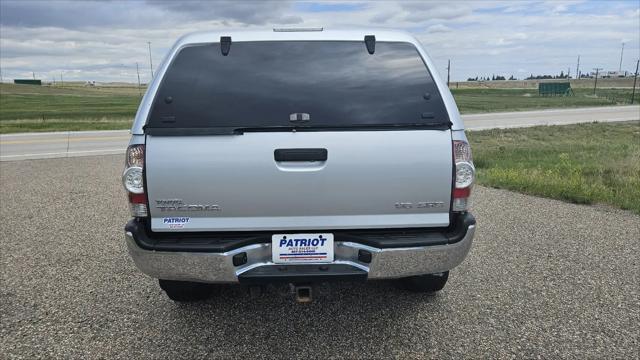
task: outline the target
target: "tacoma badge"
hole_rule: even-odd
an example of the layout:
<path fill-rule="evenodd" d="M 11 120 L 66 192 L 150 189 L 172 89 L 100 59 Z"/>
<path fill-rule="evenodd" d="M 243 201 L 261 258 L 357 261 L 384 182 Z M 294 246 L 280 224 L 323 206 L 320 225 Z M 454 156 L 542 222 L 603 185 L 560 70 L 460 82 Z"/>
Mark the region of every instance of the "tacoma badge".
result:
<path fill-rule="evenodd" d="M 221 207 L 216 204 L 184 204 L 183 199 L 157 199 L 156 202 L 156 208 L 160 209 L 161 211 L 165 211 L 169 212 L 174 211 L 181 212 L 204 211 L 221 211 Z"/>
<path fill-rule="evenodd" d="M 414 205 L 413 203 L 409 202 L 399 202 L 395 203 L 396 210 L 397 209 L 401 209 L 422 208 L 437 208 L 444 207 L 444 202 L 439 201 L 437 202 L 418 202 Z"/>

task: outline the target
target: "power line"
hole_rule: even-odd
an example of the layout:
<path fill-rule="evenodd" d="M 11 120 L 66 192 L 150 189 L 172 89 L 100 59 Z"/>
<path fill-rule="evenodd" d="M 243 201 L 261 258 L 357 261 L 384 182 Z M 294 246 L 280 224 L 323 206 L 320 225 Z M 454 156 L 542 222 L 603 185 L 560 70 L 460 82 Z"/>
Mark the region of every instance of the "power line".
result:
<path fill-rule="evenodd" d="M 619 74 L 621 72 L 623 59 L 624 47 L 625 43 L 623 42 L 622 41 L 622 46 L 620 58 L 619 70 Z"/>
<path fill-rule="evenodd" d="M 136 61 L 136 66 L 137 76 L 138 84 L 139 96 L 142 97 L 141 90 L 140 78 L 139 71 L 139 67 L 137 62 Z"/>
<path fill-rule="evenodd" d="M 151 47 L 150 48 L 151 43 L 152 42 L 148 41 L 149 56 L 150 68 L 151 74 L 151 78 L 153 78 L 153 66 L 152 62 Z"/>
<path fill-rule="evenodd" d="M 450 59 L 448 60 L 447 73 L 447 85 L 449 88 L 450 78 Z"/>
<path fill-rule="evenodd" d="M 638 61 L 637 59 L 636 69 L 634 77 L 633 89 L 632 93 L 631 104 L 635 103 L 634 102 L 635 93 L 637 77 L 638 77 L 638 73 L 640 62 L 640 58 Z"/>
<path fill-rule="evenodd" d="M 595 80 L 593 93 L 594 97 L 596 95 L 596 91 L 598 76 L 600 70 L 603 70 L 603 68 L 594 68 L 592 69 L 596 71 L 595 78 Z"/>

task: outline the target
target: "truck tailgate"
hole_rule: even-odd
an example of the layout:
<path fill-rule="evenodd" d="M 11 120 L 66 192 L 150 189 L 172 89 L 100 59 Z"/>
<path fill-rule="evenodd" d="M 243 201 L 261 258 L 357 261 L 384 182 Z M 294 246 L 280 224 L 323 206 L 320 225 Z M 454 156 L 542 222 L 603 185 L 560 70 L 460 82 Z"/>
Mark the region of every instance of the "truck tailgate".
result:
<path fill-rule="evenodd" d="M 180 231 L 318 230 L 325 229 L 432 227 L 448 226 L 452 178 L 451 134 L 449 130 L 401 130 L 397 131 L 269 132 L 247 133 L 240 135 L 188 136 L 147 136 L 146 177 L 152 230 L 161 232 Z M 280 149 L 291 156 L 276 161 L 275 151 Z M 313 157 L 322 154 L 326 149 L 326 160 Z M 312 156 L 305 161 L 304 154 Z"/>

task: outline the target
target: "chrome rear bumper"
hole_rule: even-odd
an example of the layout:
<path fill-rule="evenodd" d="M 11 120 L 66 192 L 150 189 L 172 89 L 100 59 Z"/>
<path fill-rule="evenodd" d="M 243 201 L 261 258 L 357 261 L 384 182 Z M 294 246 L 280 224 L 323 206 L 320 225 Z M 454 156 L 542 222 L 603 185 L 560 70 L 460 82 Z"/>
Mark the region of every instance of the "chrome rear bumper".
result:
<path fill-rule="evenodd" d="M 144 273 L 154 278 L 162 279 L 214 283 L 237 283 L 242 274 L 259 267 L 280 266 L 272 263 L 271 243 L 255 244 L 220 253 L 157 251 L 144 249 L 138 246 L 131 232 L 127 231 L 125 237 L 129 252 L 137 267 Z M 464 259 L 470 250 L 475 230 L 475 224 L 469 225 L 463 238 L 452 244 L 415 247 L 381 249 L 353 242 L 335 242 L 335 264 L 343 264 L 366 271 L 368 279 L 391 279 L 447 271 L 459 265 Z M 247 262 L 239 266 L 233 266 L 233 255 L 246 253 Z M 358 260 L 359 250 L 365 250 L 372 254 L 370 264 Z"/>

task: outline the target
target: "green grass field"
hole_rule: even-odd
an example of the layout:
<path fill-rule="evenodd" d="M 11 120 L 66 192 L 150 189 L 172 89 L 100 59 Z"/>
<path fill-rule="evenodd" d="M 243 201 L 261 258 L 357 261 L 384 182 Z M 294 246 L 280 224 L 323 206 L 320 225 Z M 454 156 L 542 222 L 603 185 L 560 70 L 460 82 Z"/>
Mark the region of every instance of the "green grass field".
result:
<path fill-rule="evenodd" d="M 479 184 L 583 204 L 606 204 L 640 213 L 640 121 L 620 123 L 598 123 L 558 126 L 543 126 L 521 129 L 473 131 L 468 133 L 473 150 L 474 162 L 477 168 Z"/>
<path fill-rule="evenodd" d="M 1 84 L 0 89 L 0 133 L 41 131 L 125 129 L 129 127 L 137 109 L 140 99 L 138 90 L 133 87 L 107 87 L 103 88 L 85 87 L 58 88 L 54 87 L 23 85 Z"/>
<path fill-rule="evenodd" d="M 0 84 L 0 133 L 8 133 L 38 131 L 89 130 L 129 129 L 141 97 L 138 89 L 133 86 L 117 86 L 94 87 L 74 86 L 60 87 Z M 629 103 L 632 89 L 598 89 L 598 96 L 592 96 L 591 90 L 582 88 L 575 89 L 576 97 L 539 97 L 535 89 L 470 88 L 452 89 L 461 113 L 469 113 L 532 110 L 538 109 L 612 105 Z M 636 101 L 640 101 L 640 90 L 636 96 Z"/>

